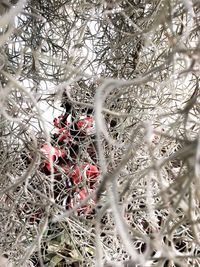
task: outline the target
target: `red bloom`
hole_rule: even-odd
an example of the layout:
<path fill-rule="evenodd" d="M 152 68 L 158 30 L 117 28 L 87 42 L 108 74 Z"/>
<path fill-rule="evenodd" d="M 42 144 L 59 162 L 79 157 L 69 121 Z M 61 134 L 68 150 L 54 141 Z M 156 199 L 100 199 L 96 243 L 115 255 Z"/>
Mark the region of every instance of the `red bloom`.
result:
<path fill-rule="evenodd" d="M 85 116 L 81 116 L 79 121 L 77 123 L 77 127 L 79 131 L 87 135 L 91 135 L 95 134 L 96 130 L 95 132 L 95 122 L 93 117 Z"/>
<path fill-rule="evenodd" d="M 97 178 L 99 175 L 100 174 L 98 169 L 97 166 L 89 164 L 85 164 L 81 166 L 74 165 L 71 167 L 71 171 L 69 168 L 65 168 L 66 173 L 68 173 L 70 178 L 71 178 L 73 184 L 76 185 L 80 184 L 84 179 L 84 177 L 87 184 L 88 182 L 89 187 L 92 188 L 97 179 Z"/>
<path fill-rule="evenodd" d="M 53 122 L 55 127 L 59 128 L 59 129 L 64 127 L 67 126 L 68 126 L 72 123 L 71 114 L 67 115 L 67 114 L 63 115 L 62 115 L 57 118 L 54 118 Z"/>
<path fill-rule="evenodd" d="M 55 127 L 60 128 L 61 128 L 61 121 L 63 117 L 63 115 L 59 116 L 58 118 L 54 118 L 53 122 Z"/>
<path fill-rule="evenodd" d="M 87 197 L 89 192 L 88 192 L 86 188 L 81 188 L 83 189 L 76 189 L 76 191 L 73 197 L 74 198 L 71 198 L 68 206 L 69 208 L 73 208 L 78 204 L 85 200 Z M 95 204 L 94 200 L 89 200 L 89 203 L 88 203 L 77 209 L 77 211 L 78 215 L 85 214 L 91 214 L 91 213 L 94 209 L 94 204 Z"/>
<path fill-rule="evenodd" d="M 61 128 L 60 130 L 59 128 L 58 137 L 58 142 L 62 142 L 65 141 L 65 143 L 68 143 L 73 141 L 72 137 L 69 131 L 65 128 Z"/>
<path fill-rule="evenodd" d="M 69 175 L 72 180 L 73 184 L 77 185 L 82 182 L 83 178 L 80 171 L 79 167 L 76 165 L 74 166 L 73 166 L 71 171 Z"/>
<path fill-rule="evenodd" d="M 50 155 L 52 158 L 53 163 L 54 161 L 58 161 L 57 160 L 60 155 L 60 150 L 59 150 L 56 148 L 48 144 L 43 144 L 40 150 L 47 158 L 49 158 L 50 161 Z"/>
<path fill-rule="evenodd" d="M 79 199 L 82 201 L 86 198 L 88 193 L 87 192 L 86 188 L 84 188 L 80 190 L 78 194 Z"/>
<path fill-rule="evenodd" d="M 62 158 L 63 159 L 66 155 L 64 150 L 61 150 L 52 146 L 47 144 L 43 144 L 40 150 L 40 151 L 49 159 L 45 161 L 45 165 L 46 169 L 50 172 L 51 171 L 50 160 L 51 158 L 53 163 L 57 163 L 59 158 Z"/>
<path fill-rule="evenodd" d="M 100 174 L 100 173 L 96 165 L 87 164 L 85 167 L 86 169 L 86 175 L 87 179 L 91 181 L 96 180 L 96 179 Z"/>

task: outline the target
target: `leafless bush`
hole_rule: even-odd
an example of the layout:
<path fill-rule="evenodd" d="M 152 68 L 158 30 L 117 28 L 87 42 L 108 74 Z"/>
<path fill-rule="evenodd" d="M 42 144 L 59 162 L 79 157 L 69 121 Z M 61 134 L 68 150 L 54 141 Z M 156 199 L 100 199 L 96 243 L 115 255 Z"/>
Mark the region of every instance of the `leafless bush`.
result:
<path fill-rule="evenodd" d="M 1 86 L 0 91 L 0 151 L 1 155 L 0 172 L 0 218 L 1 222 L 0 241 L 0 248 L 16 266 L 147 266 L 199 266 L 200 241 L 199 236 L 200 161 L 199 136 L 199 1 L 191 0 L 167 0 L 153 1 L 141 0 L 119 1 L 42 1 L 19 1 L 0 1 L 0 44 L 1 48 L 0 65 Z M 67 174 L 58 166 L 58 174 L 54 176 L 52 161 L 50 175 L 46 175 L 41 171 L 45 158 L 40 150 L 41 144 L 52 142 L 53 118 L 63 113 L 64 109 L 59 105 L 64 101 L 63 92 L 79 115 L 86 108 L 93 108 L 96 122 L 98 159 L 97 164 L 101 172 L 96 191 L 91 193 L 84 201 L 73 208 L 66 210 L 65 203 L 70 192 L 66 189 Z M 88 215 L 80 215 L 76 210 L 90 202 L 93 198 L 96 204 L 95 213 Z M 91 161 L 86 148 L 93 142 L 89 139 L 80 146 L 79 161 Z"/>

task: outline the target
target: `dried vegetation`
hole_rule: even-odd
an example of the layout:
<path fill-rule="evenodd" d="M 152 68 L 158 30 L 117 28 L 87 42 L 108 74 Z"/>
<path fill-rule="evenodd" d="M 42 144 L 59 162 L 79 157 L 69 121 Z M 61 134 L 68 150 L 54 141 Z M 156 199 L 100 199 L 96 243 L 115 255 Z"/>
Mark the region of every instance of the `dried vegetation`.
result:
<path fill-rule="evenodd" d="M 171 266 L 200 266 L 200 224 L 199 215 L 200 189 L 199 74 L 200 54 L 199 37 L 200 3 L 196 0 L 109 0 L 105 1 L 53 0 L 7 1 L 0 0 L 0 7 L 0 55 L 0 152 L 1 156 L 0 169 L 0 246 L 2 253 L 6 253 L 16 266 L 72 266 L 117 266 Z M 54 113 L 59 114 L 63 112 L 60 103 L 64 90 L 77 110 L 94 106 L 97 132 L 98 162 L 101 173 L 96 194 L 96 213 L 89 217 L 78 216 L 75 209 L 67 212 L 63 205 L 66 189 L 62 181 L 57 181 L 53 174 L 46 176 L 39 170 L 44 158 L 39 149 L 42 143 L 50 142 L 52 125 L 46 120 L 53 122 Z M 62 193 L 58 201 L 54 197 L 55 183 Z M 81 157 L 87 157 L 84 143 Z"/>

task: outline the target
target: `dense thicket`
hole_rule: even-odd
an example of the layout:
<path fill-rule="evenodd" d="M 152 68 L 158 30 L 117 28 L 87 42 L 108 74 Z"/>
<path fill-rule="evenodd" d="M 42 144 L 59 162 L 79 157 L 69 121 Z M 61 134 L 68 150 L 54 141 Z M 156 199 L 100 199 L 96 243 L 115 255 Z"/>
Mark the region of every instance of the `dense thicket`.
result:
<path fill-rule="evenodd" d="M 65 1 L 21 0 L 8 2 L 0 0 L 0 50 L 0 151 L 1 155 L 0 170 L 0 247 L 3 253 L 7 253 L 10 260 L 18 266 L 108 266 L 198 266 L 200 262 L 199 256 L 200 232 L 199 218 L 200 176 L 199 119 L 199 0 L 145 0 Z M 71 103 L 77 115 L 89 108 L 94 110 L 93 114 L 96 121 L 96 144 L 98 155 L 97 164 L 101 173 L 96 190 L 91 197 L 96 199 L 96 211 L 88 216 L 77 214 L 77 207 L 67 211 L 64 202 L 67 193 L 63 182 L 56 180 L 53 173 L 46 175 L 40 169 L 45 159 L 39 147 L 46 142 L 51 142 L 54 131 L 53 124 L 54 117 L 64 113 L 65 99 Z M 91 161 L 86 149 L 94 140 L 88 139 L 81 147 L 79 156 L 81 160 Z M 62 193 L 58 202 L 54 193 L 55 185 Z M 60 170 L 63 179 L 67 179 L 67 175 Z M 92 200 L 88 196 L 88 204 Z"/>

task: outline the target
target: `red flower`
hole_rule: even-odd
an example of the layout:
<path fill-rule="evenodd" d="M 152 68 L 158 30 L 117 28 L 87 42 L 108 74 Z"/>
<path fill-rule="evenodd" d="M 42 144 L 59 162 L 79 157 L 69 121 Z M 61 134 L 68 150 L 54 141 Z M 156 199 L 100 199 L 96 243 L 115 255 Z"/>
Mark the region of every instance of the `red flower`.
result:
<path fill-rule="evenodd" d="M 63 142 L 64 140 L 66 144 L 67 143 L 74 141 L 72 139 L 72 137 L 69 131 L 65 128 L 61 128 L 60 130 L 59 128 L 58 137 L 58 142 Z"/>
<path fill-rule="evenodd" d="M 72 199 L 71 197 L 68 207 L 70 208 L 74 208 L 76 204 L 77 205 L 79 204 L 87 198 L 88 194 L 88 192 L 86 188 L 81 188 L 83 189 L 76 189 L 76 191 L 73 197 Z M 77 209 L 78 216 L 79 215 L 84 214 L 89 215 L 87 214 L 91 214 L 94 209 L 94 204 L 95 204 L 94 200 L 89 200 L 89 203 L 88 203 Z"/>
<path fill-rule="evenodd" d="M 77 123 L 77 127 L 79 131 L 87 135 L 91 135 L 95 134 L 95 122 L 93 117 L 85 116 L 81 116 L 79 121 Z"/>
<path fill-rule="evenodd" d="M 59 156 L 60 156 L 60 150 L 58 150 L 58 149 L 54 147 L 49 144 L 43 144 L 40 150 L 50 161 L 50 156 L 52 156 L 52 160 L 53 162 L 57 161 Z"/>
<path fill-rule="evenodd" d="M 96 165 L 87 164 L 85 167 L 86 169 L 86 175 L 88 180 L 96 180 L 96 179 L 100 174 L 100 173 Z"/>
<path fill-rule="evenodd" d="M 54 118 L 53 122 L 55 127 L 60 128 L 61 128 L 61 120 L 63 117 L 63 115 L 59 116 L 58 118 Z"/>
<path fill-rule="evenodd" d="M 78 193 L 78 196 L 81 201 L 82 201 L 86 198 L 88 193 L 87 192 L 86 188 L 81 189 Z"/>
<path fill-rule="evenodd" d="M 71 179 L 73 184 L 75 185 L 79 185 L 84 179 L 84 178 L 86 179 L 86 183 L 88 182 L 89 187 L 92 188 L 97 179 L 97 178 L 99 175 L 100 174 L 98 169 L 96 165 L 86 164 L 85 164 L 81 166 L 74 165 L 71 167 L 71 171 L 69 168 L 65 168 L 66 173 L 68 174 Z"/>
<path fill-rule="evenodd" d="M 50 160 L 51 158 L 53 163 L 57 163 L 59 158 L 62 158 L 63 159 L 66 155 L 64 150 L 61 150 L 52 146 L 52 145 L 47 144 L 43 144 L 40 150 L 40 151 L 49 159 L 45 161 L 45 165 L 46 169 L 50 172 L 51 171 Z"/>
<path fill-rule="evenodd" d="M 80 171 L 79 167 L 76 165 L 71 168 L 72 169 L 69 175 L 72 180 L 73 184 L 77 185 L 82 182 L 83 178 Z"/>
<path fill-rule="evenodd" d="M 68 115 L 66 114 L 64 115 L 62 115 L 57 118 L 54 118 L 53 122 L 55 127 L 61 129 L 59 128 L 63 128 L 63 126 L 68 126 L 72 123 L 71 114 Z"/>

